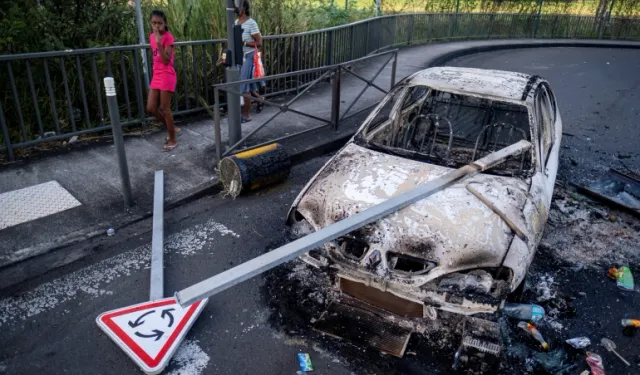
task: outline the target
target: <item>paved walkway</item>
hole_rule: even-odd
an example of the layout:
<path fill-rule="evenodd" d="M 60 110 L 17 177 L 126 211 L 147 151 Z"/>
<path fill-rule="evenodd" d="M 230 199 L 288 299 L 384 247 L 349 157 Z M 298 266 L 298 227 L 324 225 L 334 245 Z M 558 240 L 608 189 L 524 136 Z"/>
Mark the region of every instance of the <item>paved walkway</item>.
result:
<path fill-rule="evenodd" d="M 0 169 L 0 203 L 4 193 L 12 192 L 12 197 L 19 196 L 26 201 L 30 194 L 42 195 L 40 191 L 25 190 L 17 194 L 15 190 L 38 186 L 39 190 L 49 188 L 66 190 L 72 198 L 62 191 L 59 195 L 54 192 L 51 199 L 40 199 L 39 203 L 30 202 L 31 211 L 21 223 L 15 221 L 0 228 L 0 280 L 4 269 L 34 255 L 49 252 L 52 242 L 74 238 L 81 239 L 149 214 L 152 209 L 154 171 L 165 170 L 165 197 L 167 202 L 176 202 L 216 183 L 213 121 L 209 119 L 198 120 L 178 123 L 183 129 L 178 148 L 173 153 L 162 153 L 161 148 L 165 132 L 158 132 L 150 135 L 126 137 L 125 143 L 135 202 L 134 208 L 125 209 L 120 191 L 119 171 L 113 145 L 108 144 L 65 153 L 26 163 L 20 163 Z M 503 40 L 447 43 L 406 48 L 399 52 L 397 68 L 397 81 L 440 60 L 444 56 L 450 57 L 470 49 L 486 49 L 498 45 L 515 47 L 524 43 L 546 46 L 549 42 L 542 40 Z M 281 115 L 257 134 L 250 143 L 254 144 L 317 126 L 319 122 L 289 112 Z M 331 85 L 322 84 L 299 99 L 291 108 L 328 119 L 331 111 Z M 358 125 L 358 121 L 342 124 L 340 133 L 325 129 L 285 143 L 294 152 L 320 145 L 352 133 Z M 342 113 L 366 84 L 350 75 L 345 75 L 342 81 Z M 380 100 L 383 94 L 370 87 L 350 113 L 368 108 Z M 275 108 L 266 107 L 260 115 L 253 114 L 254 121 L 243 125 L 243 134 L 247 134 L 275 112 Z M 357 65 L 354 70 L 366 78 L 370 78 L 384 61 L 383 60 Z M 391 63 L 374 83 L 387 89 L 390 85 Z M 227 119 L 222 121 L 222 141 L 227 141 Z M 58 264 L 66 264 L 74 259 L 61 259 L 50 262 Z M 57 196 L 65 196 L 66 205 L 57 201 Z M 26 272 L 20 269 L 12 274 Z"/>

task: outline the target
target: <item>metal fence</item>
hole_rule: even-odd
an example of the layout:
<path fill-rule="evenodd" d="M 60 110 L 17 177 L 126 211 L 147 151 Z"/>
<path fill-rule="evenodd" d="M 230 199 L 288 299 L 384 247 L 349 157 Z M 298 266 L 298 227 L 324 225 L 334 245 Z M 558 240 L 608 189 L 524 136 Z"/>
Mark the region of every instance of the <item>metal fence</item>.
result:
<path fill-rule="evenodd" d="M 9 159 L 14 160 L 13 150 L 84 134 L 108 131 L 110 127 L 105 116 L 105 101 L 100 80 L 105 76 L 113 76 L 116 80 L 120 106 L 121 123 L 125 126 L 139 124 L 150 119 L 145 112 L 146 88 L 142 74 L 141 50 L 145 50 L 151 62 L 148 46 L 127 46 L 0 56 L 0 81 L 5 89 L 0 99 L 0 151 L 6 152 Z M 498 38 L 583 38 L 625 40 L 640 40 L 640 19 L 628 18 L 599 18 L 588 16 L 555 15 L 503 14 L 418 13 L 384 16 L 346 25 L 304 33 L 264 37 L 263 59 L 267 76 L 279 75 L 277 79 L 269 79 L 268 96 L 303 89 L 318 77 L 312 74 L 285 74 L 293 72 L 329 66 L 360 58 L 387 48 L 454 40 Z M 176 116 L 192 114 L 215 105 L 213 85 L 223 81 L 223 68 L 219 63 L 220 52 L 227 46 L 224 40 L 177 42 L 175 61 L 178 79 L 172 110 Z"/>

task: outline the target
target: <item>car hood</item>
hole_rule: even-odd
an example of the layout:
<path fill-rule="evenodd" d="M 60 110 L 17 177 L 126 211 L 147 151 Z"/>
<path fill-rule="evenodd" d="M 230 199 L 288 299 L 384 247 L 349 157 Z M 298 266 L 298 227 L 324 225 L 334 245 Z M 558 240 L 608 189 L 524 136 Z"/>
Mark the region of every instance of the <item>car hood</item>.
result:
<path fill-rule="evenodd" d="M 369 252 L 379 250 L 382 254 L 382 267 L 386 268 L 387 252 L 391 251 L 435 262 L 438 266 L 429 273 L 433 277 L 454 271 L 481 267 L 494 267 L 500 264 L 511 242 L 513 235 L 512 231 L 496 213 L 467 190 L 466 185 L 470 184 L 511 219 L 522 221 L 522 209 L 527 198 L 528 181 L 516 178 L 479 174 L 436 193 L 363 228 L 360 233 L 369 244 Z M 350 142 L 318 174 L 298 198 L 295 208 L 311 225 L 314 229 L 318 230 L 450 172 L 449 168 L 412 160 L 371 150 Z"/>

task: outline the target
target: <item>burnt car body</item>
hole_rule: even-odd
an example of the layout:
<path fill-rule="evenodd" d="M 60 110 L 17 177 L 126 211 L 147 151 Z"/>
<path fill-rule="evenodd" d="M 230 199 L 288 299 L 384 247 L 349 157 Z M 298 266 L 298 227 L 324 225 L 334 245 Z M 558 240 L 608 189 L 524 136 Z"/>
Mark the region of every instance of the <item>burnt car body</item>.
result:
<path fill-rule="evenodd" d="M 554 95 L 548 83 L 540 77 L 510 72 L 464 68 L 438 67 L 417 72 L 396 85 L 367 118 L 351 140 L 324 165 L 302 190 L 291 207 L 287 223 L 303 232 L 316 231 L 443 175 L 492 152 L 522 140 L 531 141 L 532 147 L 520 156 L 511 158 L 497 167 L 463 180 L 388 216 L 327 244 L 324 248 L 302 255 L 301 260 L 334 273 L 337 289 L 365 303 L 414 321 L 436 319 L 441 311 L 467 316 L 495 313 L 508 296 L 516 294 L 522 286 L 542 235 L 549 211 L 558 165 L 562 123 Z"/>

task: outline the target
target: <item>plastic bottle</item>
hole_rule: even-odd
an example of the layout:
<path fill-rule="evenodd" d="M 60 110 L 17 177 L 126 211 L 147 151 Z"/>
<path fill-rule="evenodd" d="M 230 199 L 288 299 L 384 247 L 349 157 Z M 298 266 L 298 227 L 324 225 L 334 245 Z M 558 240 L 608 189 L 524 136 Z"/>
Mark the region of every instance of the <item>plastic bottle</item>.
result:
<path fill-rule="evenodd" d="M 533 324 L 522 321 L 518 323 L 518 327 L 526 331 L 527 332 L 535 339 L 540 343 L 543 350 L 547 350 L 549 349 L 549 345 L 543 337 L 542 335 Z"/>
<path fill-rule="evenodd" d="M 534 304 L 524 304 L 510 303 L 506 303 L 502 309 L 502 313 L 507 316 L 515 319 L 529 321 L 537 321 L 541 320 L 545 316 L 545 312 L 544 308 L 538 305 Z"/>

